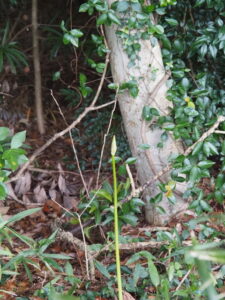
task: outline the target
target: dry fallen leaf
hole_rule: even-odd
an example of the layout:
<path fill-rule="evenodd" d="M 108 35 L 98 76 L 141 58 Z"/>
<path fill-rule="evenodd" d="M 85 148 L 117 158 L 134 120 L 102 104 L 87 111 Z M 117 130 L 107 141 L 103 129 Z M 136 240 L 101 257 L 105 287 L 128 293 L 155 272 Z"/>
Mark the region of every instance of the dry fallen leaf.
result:
<path fill-rule="evenodd" d="M 16 195 L 21 196 L 19 195 L 23 195 L 30 191 L 31 185 L 31 177 L 30 172 L 27 172 L 17 180 L 14 190 L 16 194 Z"/>
<path fill-rule="evenodd" d="M 58 180 L 58 185 L 59 189 L 62 194 L 68 194 L 68 190 L 66 186 L 66 182 L 64 177 L 60 174 Z"/>
<path fill-rule="evenodd" d="M 135 298 L 133 298 L 133 296 L 129 293 L 125 291 L 123 291 L 123 300 L 135 300 Z M 116 298 L 115 296 L 115 300 L 118 300 L 117 296 Z"/>
<path fill-rule="evenodd" d="M 0 206 L 0 215 L 3 215 L 7 214 L 8 211 L 10 207 L 8 206 Z"/>
<path fill-rule="evenodd" d="M 44 203 L 48 198 L 44 188 L 42 187 L 40 186 L 42 185 L 37 185 L 34 190 L 33 193 L 34 191 L 34 196 L 37 203 Z"/>

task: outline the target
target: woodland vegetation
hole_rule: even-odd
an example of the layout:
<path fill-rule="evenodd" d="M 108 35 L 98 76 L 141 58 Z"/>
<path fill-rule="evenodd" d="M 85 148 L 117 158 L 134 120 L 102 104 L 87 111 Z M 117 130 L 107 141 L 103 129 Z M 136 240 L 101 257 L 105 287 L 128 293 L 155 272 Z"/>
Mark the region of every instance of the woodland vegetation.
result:
<path fill-rule="evenodd" d="M 0 292 L 0 299 L 33 300 L 92 300 L 118 299 L 123 300 L 172 299 L 176 300 L 225 299 L 225 253 L 224 249 L 225 221 L 224 209 L 225 185 L 225 0 L 119 0 L 70 0 L 63 2 L 59 0 L 0 0 Z"/>

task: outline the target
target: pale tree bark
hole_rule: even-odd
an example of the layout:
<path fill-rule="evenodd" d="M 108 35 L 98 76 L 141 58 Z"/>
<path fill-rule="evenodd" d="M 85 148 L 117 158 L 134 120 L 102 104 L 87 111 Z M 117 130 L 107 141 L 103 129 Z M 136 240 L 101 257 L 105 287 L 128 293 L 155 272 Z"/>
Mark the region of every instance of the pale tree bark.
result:
<path fill-rule="evenodd" d="M 144 184 L 152 177 L 161 171 L 168 163 L 168 157 L 172 154 L 183 152 L 181 143 L 175 142 L 170 135 L 162 150 L 156 146 L 160 141 L 160 137 L 163 131 L 159 129 L 152 129 L 146 121 L 143 121 L 142 112 L 144 106 L 149 106 L 154 107 L 164 116 L 169 114 L 169 108 L 172 104 L 166 99 L 167 87 L 166 82 L 169 76 L 166 74 L 161 55 L 161 50 L 158 44 L 152 47 L 150 40 L 140 40 L 141 50 L 139 54 L 140 58 L 135 67 L 128 68 L 129 58 L 123 49 L 122 42 L 116 34 L 117 26 L 114 25 L 105 27 L 107 41 L 111 52 L 111 68 L 114 82 L 118 84 L 129 81 L 134 77 L 137 81 L 139 89 L 139 94 L 135 99 L 126 92 L 119 94 L 119 104 L 132 155 L 138 158 L 136 165 L 138 177 L 140 184 Z M 177 184 L 176 189 L 177 204 L 173 205 L 165 198 L 159 204 L 167 212 L 164 214 L 159 214 L 155 208 L 147 201 L 149 197 L 153 197 L 160 192 L 156 181 L 146 192 L 144 196 L 146 201 L 146 205 L 145 209 L 147 221 L 152 224 L 164 224 L 177 212 L 187 207 L 187 202 L 181 197 L 185 187 L 183 184 Z M 142 144 L 146 144 L 150 145 L 150 149 L 146 150 L 141 150 L 137 147 Z M 168 173 L 160 178 L 160 181 L 166 183 L 169 179 Z M 109 6 L 114 0 L 108 0 Z"/>
<path fill-rule="evenodd" d="M 44 134 L 45 130 L 44 125 L 44 120 L 42 102 L 42 93 L 41 76 L 40 57 L 39 52 L 38 31 L 38 24 L 37 20 L 38 14 L 38 0 L 32 0 L 32 28 L 33 48 L 33 54 L 34 74 L 35 95 L 35 101 L 37 120 L 38 129 L 40 133 L 40 134 Z"/>

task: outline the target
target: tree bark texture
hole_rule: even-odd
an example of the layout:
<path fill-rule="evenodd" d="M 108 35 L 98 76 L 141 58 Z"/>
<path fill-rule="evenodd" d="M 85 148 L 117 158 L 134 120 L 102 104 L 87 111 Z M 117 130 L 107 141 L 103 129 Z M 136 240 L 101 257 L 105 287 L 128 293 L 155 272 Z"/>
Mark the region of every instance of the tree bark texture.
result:
<path fill-rule="evenodd" d="M 42 103 L 42 93 L 41 76 L 40 57 L 39 52 L 38 31 L 38 24 L 37 20 L 38 16 L 38 0 L 32 0 L 32 28 L 33 48 L 33 54 L 34 74 L 35 95 L 35 102 L 37 119 L 38 129 L 40 133 L 40 134 L 44 134 L 45 131 L 44 124 L 43 110 Z"/>
<path fill-rule="evenodd" d="M 139 94 L 135 99 L 130 96 L 128 92 L 124 92 L 118 95 L 120 109 L 131 150 L 133 156 L 137 157 L 136 169 L 141 186 L 152 177 L 161 171 L 168 163 L 168 157 L 172 154 L 179 153 L 183 153 L 182 145 L 170 136 L 164 144 L 164 148 L 158 148 L 157 145 L 160 141 L 160 137 L 163 132 L 159 129 L 152 129 L 152 124 L 143 120 L 142 115 L 143 106 L 149 106 L 154 107 L 164 116 L 168 115 L 172 104 L 166 99 L 167 87 L 166 82 L 169 76 L 166 73 L 164 68 L 159 44 L 152 46 L 150 40 L 140 40 L 141 50 L 139 54 L 140 59 L 133 68 L 128 68 L 129 58 L 123 49 L 122 42 L 116 34 L 117 26 L 105 26 L 106 36 L 109 48 L 111 52 L 110 60 L 112 73 L 114 81 L 118 85 L 124 82 L 127 82 L 133 78 L 137 80 L 139 90 Z M 182 197 L 182 193 L 185 188 L 185 184 L 177 184 L 176 189 L 177 204 L 172 205 L 165 196 L 159 204 L 167 212 L 164 214 L 159 214 L 154 206 L 147 200 L 160 192 L 156 182 L 145 192 L 144 197 L 146 201 L 145 212 L 147 221 L 151 224 L 160 225 L 167 223 L 172 215 L 181 210 L 187 207 L 187 202 Z M 160 181 L 165 183 L 168 182 L 169 175 L 168 173 L 161 177 Z M 146 144 L 150 145 L 150 149 L 146 150 L 140 150 L 139 145 Z M 108 0 L 109 6 L 114 0 Z"/>

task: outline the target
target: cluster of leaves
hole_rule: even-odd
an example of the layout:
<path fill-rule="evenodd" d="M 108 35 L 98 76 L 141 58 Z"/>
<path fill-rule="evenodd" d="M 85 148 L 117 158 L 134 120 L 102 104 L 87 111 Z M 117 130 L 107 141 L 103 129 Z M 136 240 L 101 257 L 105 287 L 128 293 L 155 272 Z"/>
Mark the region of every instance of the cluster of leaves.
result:
<path fill-rule="evenodd" d="M 0 127 L 0 200 L 6 199 L 5 198 L 7 194 L 7 190 L 6 186 L 4 182 L 7 181 L 8 178 L 11 173 L 18 168 L 18 166 L 26 162 L 27 161 L 27 157 L 25 156 L 26 152 L 25 150 L 21 149 L 21 147 L 25 141 L 26 133 L 25 131 L 19 132 L 12 136 L 10 129 L 6 127 Z"/>
<path fill-rule="evenodd" d="M 23 66 L 27 66 L 28 65 L 25 54 L 18 48 L 17 42 L 13 41 L 10 41 L 9 34 L 9 22 L 6 22 L 5 27 L 0 30 L 0 41 L 1 39 L 0 48 L 0 72 L 2 72 L 4 68 L 8 65 L 9 66 L 12 73 L 16 74 L 17 70 L 17 69 L 21 69 Z"/>
<path fill-rule="evenodd" d="M 105 182 L 100 190 L 92 191 L 91 195 L 91 201 L 83 200 L 79 206 L 80 211 L 85 211 L 83 215 L 84 220 L 90 219 L 90 217 L 94 217 L 95 223 L 97 225 L 101 224 L 103 226 L 112 224 L 114 219 L 113 212 L 114 214 L 113 199 L 113 189 L 110 183 Z M 121 201 L 125 199 L 130 193 L 130 180 L 128 179 L 124 182 L 120 182 L 117 188 L 117 195 L 119 204 L 119 213 L 118 211 L 119 219 L 119 223 L 120 229 L 123 224 L 130 224 L 134 226 L 137 224 L 138 219 L 137 214 L 141 212 L 140 207 L 144 205 L 144 203 L 141 199 L 137 198 L 133 198 L 131 201 L 122 203 Z M 119 175 L 123 175 L 123 177 L 126 172 L 125 167 L 126 164 L 131 164 L 135 162 L 135 159 L 129 158 L 120 167 L 118 173 Z M 116 161 L 122 160 L 118 157 L 116 157 Z"/>
<path fill-rule="evenodd" d="M 223 88 L 224 78 L 224 71 L 221 67 L 221 60 L 224 60 L 224 37 L 225 22 L 224 15 L 224 1 L 216 1 L 216 6 L 214 1 L 196 1 L 195 3 L 183 1 L 178 2 L 175 9 L 168 6 L 166 13 L 160 19 L 165 31 L 161 38 L 163 48 L 162 52 L 165 64 L 172 74 L 169 84 L 168 99 L 173 102 L 174 108 L 170 117 L 159 117 L 158 122 L 159 126 L 165 129 L 165 133 L 172 132 L 175 139 L 181 139 L 187 148 L 198 141 L 202 134 L 214 124 L 220 115 L 225 115 L 225 93 Z M 225 163 L 224 140 L 222 135 L 215 133 L 207 137 L 203 142 L 199 142 L 194 149 L 191 154 L 187 157 L 181 155 L 174 159 L 174 166 L 176 169 L 171 174 L 173 179 L 179 181 L 185 180 L 189 182 L 189 188 L 185 195 L 186 197 L 193 196 L 195 199 L 191 205 L 198 213 L 211 210 L 207 200 L 215 199 L 222 205 L 225 196 L 224 177 Z M 210 178 L 212 188 L 212 192 L 205 197 L 203 193 L 196 185 L 205 177 Z M 225 129 L 224 123 L 220 125 L 221 131 Z M 177 174 L 183 174 L 182 178 Z"/>

